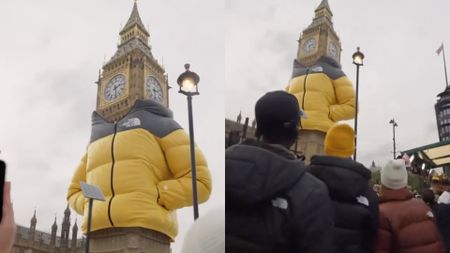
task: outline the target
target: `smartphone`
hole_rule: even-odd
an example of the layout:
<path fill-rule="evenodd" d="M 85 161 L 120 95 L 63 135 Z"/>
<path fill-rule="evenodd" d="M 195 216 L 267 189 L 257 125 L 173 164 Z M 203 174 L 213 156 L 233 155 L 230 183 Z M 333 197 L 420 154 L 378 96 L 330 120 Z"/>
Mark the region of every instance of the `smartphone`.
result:
<path fill-rule="evenodd" d="M 6 168 L 6 164 L 1 160 L 0 161 L 0 205 L 1 203 L 0 210 L 0 223 L 1 223 L 3 215 L 3 195 L 5 179 Z"/>

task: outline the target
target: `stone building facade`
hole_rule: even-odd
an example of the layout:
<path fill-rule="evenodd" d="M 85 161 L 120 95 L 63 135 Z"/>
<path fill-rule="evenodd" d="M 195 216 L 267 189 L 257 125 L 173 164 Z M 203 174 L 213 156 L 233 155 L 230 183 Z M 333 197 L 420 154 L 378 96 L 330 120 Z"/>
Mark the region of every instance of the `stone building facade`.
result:
<path fill-rule="evenodd" d="M 37 221 L 36 210 L 30 222 L 30 227 L 25 227 L 18 224 L 17 227 L 16 239 L 13 248 L 13 253 L 80 253 L 84 252 L 84 239 L 78 237 L 78 226 L 76 220 L 71 229 L 70 225 L 70 218 L 71 212 L 68 206 L 67 206 L 61 226 L 60 236 L 58 236 L 58 227 L 56 219 L 51 227 L 51 233 L 36 230 Z"/>

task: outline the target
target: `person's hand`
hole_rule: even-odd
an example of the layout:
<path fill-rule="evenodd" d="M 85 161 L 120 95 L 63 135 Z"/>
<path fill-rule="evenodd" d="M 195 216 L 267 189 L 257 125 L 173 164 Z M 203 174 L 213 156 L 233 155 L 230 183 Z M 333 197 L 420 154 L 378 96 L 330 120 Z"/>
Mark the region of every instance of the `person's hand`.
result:
<path fill-rule="evenodd" d="M 3 203 L 3 215 L 2 220 L 0 224 L 0 253 L 11 253 L 14 241 L 16 234 L 16 225 L 14 219 L 14 214 L 12 206 L 10 193 L 11 189 L 11 185 L 10 182 L 6 182 L 4 186 Z"/>

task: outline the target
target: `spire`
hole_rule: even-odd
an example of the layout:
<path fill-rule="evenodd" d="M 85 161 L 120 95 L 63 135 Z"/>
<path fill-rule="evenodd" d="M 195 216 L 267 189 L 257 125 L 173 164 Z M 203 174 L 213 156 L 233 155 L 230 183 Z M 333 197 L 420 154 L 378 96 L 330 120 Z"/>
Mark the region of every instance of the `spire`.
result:
<path fill-rule="evenodd" d="M 323 8 L 327 8 L 331 13 L 331 10 L 329 6 L 328 0 L 322 0 L 322 1 L 318 7 L 316 8 L 316 12 L 317 11 Z"/>
<path fill-rule="evenodd" d="M 34 223 L 34 226 L 37 222 L 36 213 L 36 208 L 34 211 L 34 214 L 31 220 L 31 224 L 33 225 Z"/>
<path fill-rule="evenodd" d="M 125 33 L 127 30 L 131 28 L 135 25 L 139 26 L 142 31 L 148 36 L 149 34 L 144 25 L 141 19 L 138 10 L 137 3 L 135 0 L 131 14 L 126 24 L 120 33 L 121 34 Z"/>
<path fill-rule="evenodd" d="M 57 229 L 57 219 L 55 215 L 55 219 L 54 222 L 52 226 L 52 231 L 55 229 Z"/>
<path fill-rule="evenodd" d="M 319 26 L 322 24 L 326 23 L 330 26 L 332 27 L 332 17 L 333 15 L 327 0 L 322 0 L 318 7 L 315 10 L 315 16 L 313 19 L 313 21 L 309 27 L 309 28 Z"/>
<path fill-rule="evenodd" d="M 55 219 L 51 229 L 51 235 L 50 246 L 55 246 L 56 241 L 57 229 L 58 225 L 57 227 L 57 218 L 55 214 Z"/>
<path fill-rule="evenodd" d="M 71 212 L 70 211 L 69 205 L 68 203 L 64 213 L 66 217 L 67 216 L 70 216 Z"/>
<path fill-rule="evenodd" d="M 73 230 L 75 231 L 76 230 L 77 232 L 78 228 L 77 223 L 77 219 L 75 219 L 75 222 L 73 226 Z"/>

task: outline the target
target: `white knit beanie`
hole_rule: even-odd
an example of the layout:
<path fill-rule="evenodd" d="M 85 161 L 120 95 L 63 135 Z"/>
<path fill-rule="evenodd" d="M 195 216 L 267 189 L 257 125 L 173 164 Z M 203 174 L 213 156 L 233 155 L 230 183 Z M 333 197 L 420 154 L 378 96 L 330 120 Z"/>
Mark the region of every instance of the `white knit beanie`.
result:
<path fill-rule="evenodd" d="M 182 248 L 181 253 L 225 253 L 225 209 L 223 206 L 222 208 L 214 209 L 200 216 L 189 229 L 184 239 Z"/>
<path fill-rule="evenodd" d="M 381 171 L 381 184 L 386 187 L 390 189 L 394 189 L 395 190 L 403 188 L 407 185 L 407 173 L 405 163 L 405 161 L 401 159 L 396 159 L 398 160 L 392 160 L 387 163 L 383 168 Z"/>

